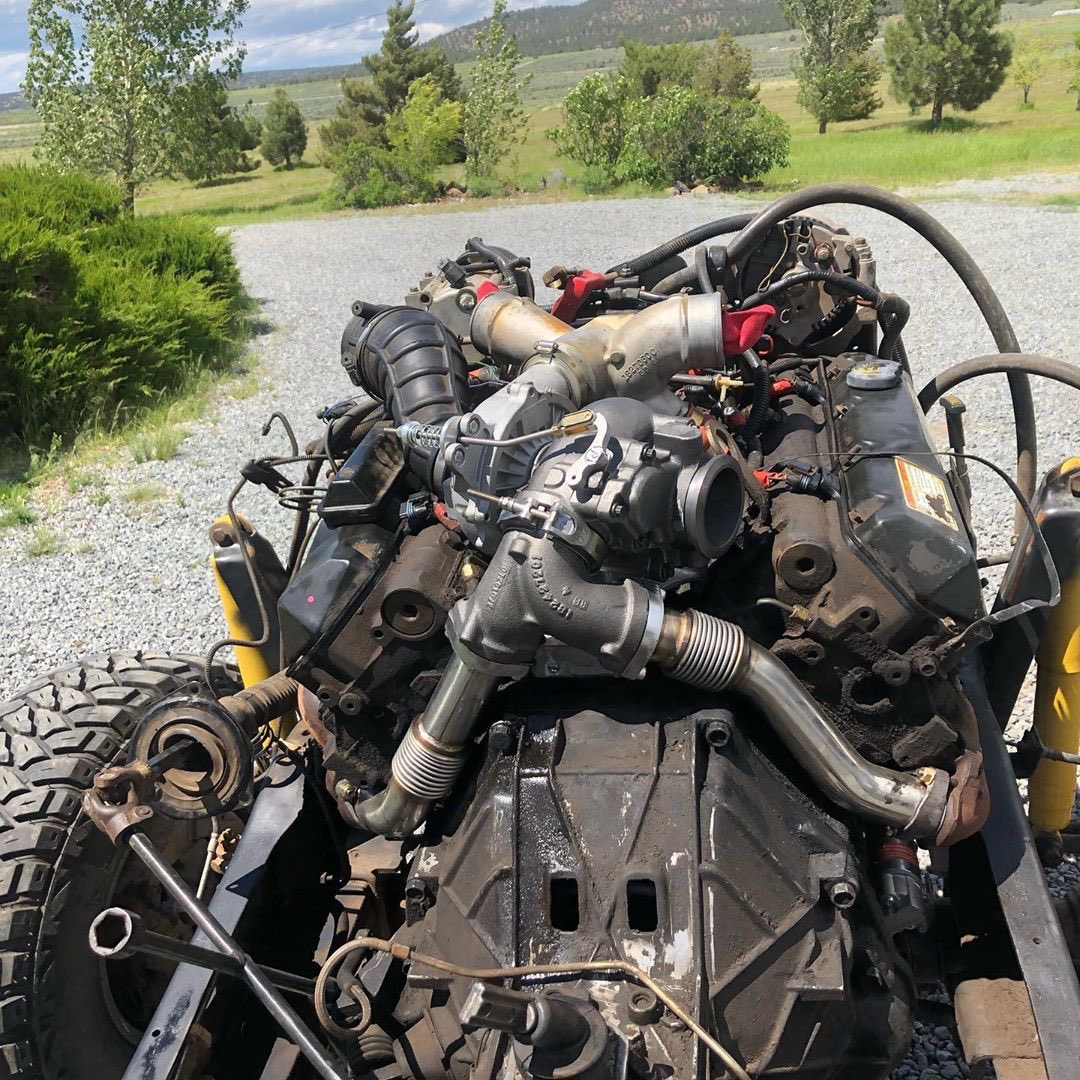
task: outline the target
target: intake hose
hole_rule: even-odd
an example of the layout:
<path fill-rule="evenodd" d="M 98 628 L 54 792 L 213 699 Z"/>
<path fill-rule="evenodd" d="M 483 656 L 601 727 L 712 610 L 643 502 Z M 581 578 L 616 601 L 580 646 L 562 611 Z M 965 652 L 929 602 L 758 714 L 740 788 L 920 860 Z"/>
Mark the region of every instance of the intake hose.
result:
<path fill-rule="evenodd" d="M 1015 332 L 999 299 L 981 270 L 971 256 L 946 228 L 919 206 L 895 194 L 872 186 L 843 183 L 830 183 L 811 187 L 782 197 L 763 210 L 735 236 L 728 246 L 729 261 L 734 263 L 756 249 L 775 225 L 785 218 L 825 203 L 845 203 L 864 206 L 883 212 L 903 222 L 932 244 L 958 275 L 979 308 L 1001 353 L 1020 353 L 1020 347 Z M 1033 399 L 1028 378 L 1021 369 L 1008 372 L 1015 424 L 1017 452 L 1017 482 L 1029 501 L 1035 492 L 1037 477 L 1037 433 Z M 1017 527 L 1023 524 L 1023 513 L 1017 509 Z"/>
<path fill-rule="evenodd" d="M 929 767 L 914 773 L 899 772 L 872 764 L 858 754 L 844 738 L 787 666 L 768 650 L 747 638 L 741 626 L 692 609 L 687 612 L 666 612 L 657 649 L 652 657 L 671 677 L 708 691 L 734 690 L 756 706 L 815 783 L 830 799 L 861 817 L 889 825 L 912 837 L 936 837 L 942 825 L 948 796 L 949 774 Z"/>
<path fill-rule="evenodd" d="M 357 333 L 351 322 L 342 341 L 342 362 L 352 379 L 374 398 L 385 402 L 397 427 L 412 420 L 422 424 L 439 424 L 468 410 L 468 374 L 466 362 L 459 341 L 441 321 L 429 312 L 400 305 L 378 313 Z M 415 448 L 410 451 L 410 466 L 426 483 L 431 484 L 436 450 L 431 448 Z"/>

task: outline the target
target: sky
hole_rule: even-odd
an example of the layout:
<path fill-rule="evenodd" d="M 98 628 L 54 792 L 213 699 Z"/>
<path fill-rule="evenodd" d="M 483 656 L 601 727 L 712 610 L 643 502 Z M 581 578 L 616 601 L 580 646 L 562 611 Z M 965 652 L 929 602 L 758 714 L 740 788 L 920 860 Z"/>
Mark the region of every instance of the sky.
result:
<path fill-rule="evenodd" d="M 385 9 L 389 0 L 250 0 L 240 37 L 247 45 L 246 71 L 352 63 L 377 50 L 385 24 Z M 27 54 L 26 0 L 0 0 L 0 93 L 17 90 L 24 74 Z M 478 19 L 491 12 L 491 0 L 416 0 L 415 21 L 423 39 Z M 541 3 L 571 3 L 577 0 L 513 0 L 510 9 L 537 6 Z"/>

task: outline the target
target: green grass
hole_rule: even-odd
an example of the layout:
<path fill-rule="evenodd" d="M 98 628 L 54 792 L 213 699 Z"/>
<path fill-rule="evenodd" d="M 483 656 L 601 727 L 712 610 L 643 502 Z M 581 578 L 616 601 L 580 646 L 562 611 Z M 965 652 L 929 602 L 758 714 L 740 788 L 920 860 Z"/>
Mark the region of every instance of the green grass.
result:
<path fill-rule="evenodd" d="M 0 483 L 0 530 L 29 525 L 34 523 L 37 519 L 37 515 L 27 505 L 27 490 L 25 485 L 17 483 Z"/>
<path fill-rule="evenodd" d="M 188 433 L 182 428 L 167 421 L 142 431 L 133 436 L 130 443 L 132 456 L 135 462 L 141 464 L 151 461 L 167 461 L 175 457 Z"/>
<path fill-rule="evenodd" d="M 167 496 L 168 490 L 165 486 L 155 481 L 143 481 L 130 485 L 125 493 L 125 497 L 128 502 L 138 506 L 159 502 Z"/>
<path fill-rule="evenodd" d="M 53 530 L 46 526 L 39 526 L 34 531 L 25 546 L 25 552 L 28 557 L 33 558 L 48 557 L 60 553 L 64 547 L 62 538 Z"/>

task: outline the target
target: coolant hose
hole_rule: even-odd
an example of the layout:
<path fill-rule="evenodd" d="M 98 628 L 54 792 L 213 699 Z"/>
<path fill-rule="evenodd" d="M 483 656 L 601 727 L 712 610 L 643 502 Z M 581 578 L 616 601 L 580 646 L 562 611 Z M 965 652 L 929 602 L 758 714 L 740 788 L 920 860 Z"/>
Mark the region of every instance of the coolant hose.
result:
<path fill-rule="evenodd" d="M 378 314 L 366 325 L 356 346 L 356 374 L 367 393 L 386 404 L 397 427 L 412 420 L 424 424 L 437 424 L 468 411 L 468 371 L 460 342 L 440 320 L 427 311 L 402 306 L 388 309 Z M 436 450 L 431 448 L 416 448 L 410 451 L 410 465 L 427 483 L 431 482 Z"/>
<path fill-rule="evenodd" d="M 873 765 L 855 751 L 782 660 L 747 637 L 739 625 L 694 610 L 667 613 L 654 658 L 671 677 L 708 691 L 734 690 L 756 706 L 815 783 L 832 800 L 861 817 L 882 823 L 915 837 L 934 838 L 943 824 L 950 780 L 944 771 L 928 768 L 912 773 L 900 772 Z"/>
<path fill-rule="evenodd" d="M 919 206 L 895 194 L 872 186 L 843 183 L 830 183 L 815 186 L 784 196 L 759 213 L 728 245 L 728 260 L 734 263 L 756 249 L 774 225 L 785 218 L 825 203 L 848 203 L 878 210 L 903 222 L 932 244 L 958 275 L 982 313 L 998 349 L 1003 353 L 1020 353 L 1018 339 L 999 298 L 972 257 L 945 227 Z M 1029 381 L 1023 370 L 1011 370 L 1008 375 L 1013 407 L 1017 450 L 1017 482 L 1028 500 L 1035 492 L 1037 476 L 1037 434 L 1034 407 Z M 1022 513 L 1017 510 L 1018 527 L 1023 524 Z"/>

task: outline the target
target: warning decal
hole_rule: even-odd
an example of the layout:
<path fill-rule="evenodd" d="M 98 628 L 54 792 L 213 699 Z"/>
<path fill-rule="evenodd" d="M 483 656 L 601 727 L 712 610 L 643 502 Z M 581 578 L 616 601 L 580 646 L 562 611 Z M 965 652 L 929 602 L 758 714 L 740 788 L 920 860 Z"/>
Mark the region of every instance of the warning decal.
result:
<path fill-rule="evenodd" d="M 901 487 L 905 501 L 909 507 L 930 517 L 950 528 L 959 531 L 959 526 L 953 511 L 952 504 L 946 482 L 935 473 L 902 457 L 896 457 L 895 461 Z"/>

